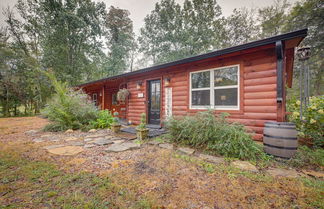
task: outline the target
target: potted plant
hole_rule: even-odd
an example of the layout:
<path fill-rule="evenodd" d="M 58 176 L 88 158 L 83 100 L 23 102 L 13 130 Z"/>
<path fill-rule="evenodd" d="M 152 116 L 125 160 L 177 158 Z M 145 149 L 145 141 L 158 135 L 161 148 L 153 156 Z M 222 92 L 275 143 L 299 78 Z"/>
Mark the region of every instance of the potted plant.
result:
<path fill-rule="evenodd" d="M 121 123 L 120 125 L 118 118 L 119 114 L 118 112 L 114 112 L 114 116 L 112 125 L 111 126 L 113 132 L 116 133 L 120 132 L 121 127 Z"/>
<path fill-rule="evenodd" d="M 147 128 L 146 127 L 146 115 L 147 114 L 143 113 L 141 115 L 141 122 L 137 127 L 136 129 L 137 133 L 137 139 L 139 140 L 143 140 L 147 138 L 148 136 L 149 129 Z"/>
<path fill-rule="evenodd" d="M 125 88 L 121 89 L 117 92 L 117 100 L 120 102 L 125 102 L 129 94 L 129 91 Z"/>

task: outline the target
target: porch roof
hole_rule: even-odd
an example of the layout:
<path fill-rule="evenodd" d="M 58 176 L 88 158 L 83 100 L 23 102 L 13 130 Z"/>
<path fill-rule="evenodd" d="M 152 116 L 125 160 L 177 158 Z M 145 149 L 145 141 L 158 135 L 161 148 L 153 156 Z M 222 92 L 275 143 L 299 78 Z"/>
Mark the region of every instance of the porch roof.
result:
<path fill-rule="evenodd" d="M 182 59 L 171 62 L 158 65 L 149 67 L 134 71 L 113 76 L 108 77 L 101 79 L 85 83 L 79 85 L 76 87 L 84 87 L 93 84 L 104 82 L 106 81 L 120 78 L 134 75 L 148 72 L 158 70 L 177 65 L 198 61 L 210 58 L 219 56 L 236 52 L 244 50 L 258 47 L 266 45 L 273 44 L 278 41 L 285 41 L 290 40 L 296 38 L 302 38 L 298 42 L 296 46 L 301 42 L 303 38 L 307 36 L 307 28 L 283 34 L 263 39 L 236 46 L 218 50 L 203 54 Z"/>

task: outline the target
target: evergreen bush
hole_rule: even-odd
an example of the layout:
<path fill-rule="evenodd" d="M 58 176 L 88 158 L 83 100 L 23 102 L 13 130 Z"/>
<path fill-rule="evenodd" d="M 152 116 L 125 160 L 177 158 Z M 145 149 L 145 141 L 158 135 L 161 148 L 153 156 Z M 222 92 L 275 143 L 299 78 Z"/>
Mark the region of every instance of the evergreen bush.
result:
<path fill-rule="evenodd" d="M 138 130 L 145 130 L 146 128 L 146 115 L 147 114 L 143 113 L 141 115 L 140 123 L 137 127 Z"/>
<path fill-rule="evenodd" d="M 252 140 L 251 135 L 246 132 L 244 126 L 240 124 L 227 122 L 225 113 L 218 116 L 214 115 L 213 111 L 206 111 L 204 112 L 200 112 L 193 116 L 186 116 L 182 118 L 171 118 L 167 123 L 167 127 L 172 141 L 178 143 L 205 150 L 209 152 L 221 155 L 226 157 L 237 158 L 244 160 L 251 160 L 255 161 L 258 159 L 268 160 L 269 158 L 262 150 L 262 148 Z"/>

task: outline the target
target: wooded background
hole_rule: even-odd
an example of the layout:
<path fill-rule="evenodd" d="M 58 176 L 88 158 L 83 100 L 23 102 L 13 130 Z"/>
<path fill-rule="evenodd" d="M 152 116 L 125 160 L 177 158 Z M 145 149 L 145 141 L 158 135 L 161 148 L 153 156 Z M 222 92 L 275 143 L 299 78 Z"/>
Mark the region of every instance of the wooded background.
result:
<path fill-rule="evenodd" d="M 291 5 L 285 0 L 275 0 L 271 6 L 253 9 L 241 8 L 234 9 L 232 14 L 225 18 L 222 14 L 221 8 L 215 0 L 187 0 L 181 5 L 172 0 L 162 0 L 155 5 L 155 9 L 145 17 L 143 26 L 136 37 L 129 11 L 89 0 L 19 0 L 15 8 L 5 8 L 6 25 L 0 29 L 0 108 L 2 116 L 28 115 L 38 113 L 51 95 L 53 91 L 47 77 L 41 72 L 52 71 L 60 81 L 66 82 L 72 86 L 88 81 L 139 69 L 143 67 L 159 64 L 224 48 L 275 35 L 303 28 L 309 28 L 309 35 L 301 44 L 311 46 L 312 54 L 309 64 L 311 71 L 311 95 L 323 95 L 323 71 L 324 55 L 323 51 L 324 35 L 324 2 L 320 0 L 304 0 Z M 289 95 L 298 95 L 298 82 L 295 78 L 294 87 Z M 294 76 L 297 77 L 300 64 L 296 60 Z"/>

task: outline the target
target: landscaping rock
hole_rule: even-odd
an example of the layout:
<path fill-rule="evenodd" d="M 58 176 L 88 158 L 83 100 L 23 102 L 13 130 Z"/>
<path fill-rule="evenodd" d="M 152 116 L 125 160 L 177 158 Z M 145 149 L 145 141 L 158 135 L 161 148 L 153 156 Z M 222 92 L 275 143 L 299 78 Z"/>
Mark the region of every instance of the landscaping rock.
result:
<path fill-rule="evenodd" d="M 307 175 L 317 178 L 324 178 L 324 172 L 311 171 L 303 170 L 302 172 Z"/>
<path fill-rule="evenodd" d="M 191 155 L 196 151 L 194 149 L 188 148 L 181 148 L 181 147 L 177 149 L 177 151 L 183 154 Z"/>
<path fill-rule="evenodd" d="M 60 141 L 60 139 L 57 135 L 45 134 L 46 135 L 42 135 L 41 138 L 45 140 L 48 140 L 54 142 Z"/>
<path fill-rule="evenodd" d="M 43 147 L 45 149 L 52 149 L 66 146 L 64 145 L 61 144 L 57 145 L 51 145 Z"/>
<path fill-rule="evenodd" d="M 37 139 L 33 139 L 33 142 L 37 143 L 44 142 L 44 140 L 40 138 L 35 138 Z"/>
<path fill-rule="evenodd" d="M 96 129 L 91 129 L 87 132 L 92 133 L 93 133 L 97 131 Z"/>
<path fill-rule="evenodd" d="M 97 145 L 102 145 L 113 144 L 113 141 L 109 140 L 105 138 L 98 138 L 94 140 L 93 143 Z"/>
<path fill-rule="evenodd" d="M 94 140 L 94 138 L 85 138 L 84 140 L 85 142 L 89 142 Z"/>
<path fill-rule="evenodd" d="M 74 141 L 80 139 L 76 137 L 68 137 L 64 139 L 66 140 L 64 141 Z"/>
<path fill-rule="evenodd" d="M 29 135 L 33 135 L 39 132 L 36 130 L 28 130 L 30 131 L 26 131 L 25 134 Z"/>
<path fill-rule="evenodd" d="M 96 146 L 97 145 L 91 144 L 87 144 L 83 146 L 85 147 L 83 148 L 92 148 Z"/>
<path fill-rule="evenodd" d="M 225 162 L 224 158 L 218 157 L 213 156 L 204 154 L 200 154 L 199 157 L 200 158 L 206 161 L 216 164 L 220 164 L 225 163 Z"/>
<path fill-rule="evenodd" d="M 258 172 L 258 169 L 255 167 L 257 166 L 255 166 L 250 163 L 246 161 L 235 161 L 231 163 L 233 166 L 242 170 L 253 172 Z"/>
<path fill-rule="evenodd" d="M 118 139 L 120 140 L 113 140 L 112 142 L 115 144 L 120 144 L 126 141 L 122 139 Z"/>
<path fill-rule="evenodd" d="M 88 135 L 87 138 L 95 138 L 104 137 L 107 135 L 105 134 L 94 134 L 92 135 Z M 106 138 L 107 138 L 107 137 L 106 136 Z"/>
<path fill-rule="evenodd" d="M 106 136 L 104 135 L 106 139 L 114 140 L 118 139 L 117 140 L 121 138 L 116 138 L 115 136 L 107 135 Z"/>
<path fill-rule="evenodd" d="M 106 149 L 104 149 L 108 152 L 120 152 L 132 149 L 136 149 L 140 148 L 140 144 L 138 144 L 131 142 L 127 142 L 119 144 L 114 144 L 112 145 Z"/>
<path fill-rule="evenodd" d="M 71 133 L 75 132 L 71 129 L 69 129 L 64 132 L 66 133 Z"/>
<path fill-rule="evenodd" d="M 162 143 L 154 140 L 152 140 L 150 141 L 146 144 L 153 145 L 158 145 Z"/>
<path fill-rule="evenodd" d="M 302 176 L 302 174 L 297 172 L 296 170 L 292 169 L 273 168 L 271 168 L 266 171 L 266 172 L 272 176 L 275 177 L 281 177 L 296 178 L 300 176 Z"/>
<path fill-rule="evenodd" d="M 173 149 L 173 145 L 168 143 L 161 143 L 163 144 L 159 144 L 159 147 L 166 149 L 172 150 Z"/>
<path fill-rule="evenodd" d="M 70 144 L 70 145 L 75 146 L 82 146 L 85 144 L 83 142 L 77 141 L 72 141 Z"/>
<path fill-rule="evenodd" d="M 50 149 L 46 149 L 49 150 L 47 151 L 53 154 L 60 155 L 75 155 L 83 151 L 83 148 L 79 146 L 66 146 L 62 147 L 54 148 Z"/>

